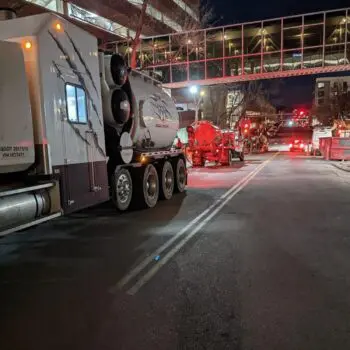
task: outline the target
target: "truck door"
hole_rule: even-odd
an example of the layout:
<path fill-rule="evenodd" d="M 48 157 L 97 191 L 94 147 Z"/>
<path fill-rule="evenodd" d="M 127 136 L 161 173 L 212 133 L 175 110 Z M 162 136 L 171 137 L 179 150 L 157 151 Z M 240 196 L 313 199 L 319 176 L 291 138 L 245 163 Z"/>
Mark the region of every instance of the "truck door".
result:
<path fill-rule="evenodd" d="M 91 130 L 88 118 L 91 116 L 90 106 L 85 89 L 78 82 L 70 80 L 64 84 L 64 90 L 66 98 L 67 109 L 65 119 L 64 117 L 62 128 L 64 144 L 64 160 L 63 173 L 61 174 L 62 206 L 65 212 L 67 213 L 91 206 L 108 198 L 107 174 L 105 164 L 97 159 L 97 152 L 94 132 Z"/>

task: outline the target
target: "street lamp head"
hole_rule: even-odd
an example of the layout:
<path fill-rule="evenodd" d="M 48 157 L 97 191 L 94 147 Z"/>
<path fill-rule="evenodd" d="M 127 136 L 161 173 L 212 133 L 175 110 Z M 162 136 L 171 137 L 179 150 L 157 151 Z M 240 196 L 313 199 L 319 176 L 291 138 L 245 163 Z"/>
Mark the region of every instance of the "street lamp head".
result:
<path fill-rule="evenodd" d="M 197 94 L 198 92 L 198 87 L 196 86 L 191 86 L 190 89 L 189 88 L 191 94 Z"/>

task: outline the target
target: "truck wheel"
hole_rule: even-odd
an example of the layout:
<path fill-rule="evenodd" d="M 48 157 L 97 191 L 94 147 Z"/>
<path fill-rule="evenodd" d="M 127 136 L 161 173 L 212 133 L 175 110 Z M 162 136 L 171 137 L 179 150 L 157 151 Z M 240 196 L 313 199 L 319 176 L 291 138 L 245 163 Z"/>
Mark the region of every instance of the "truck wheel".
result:
<path fill-rule="evenodd" d="M 187 181 L 186 167 L 185 162 L 182 158 L 178 158 L 178 159 L 175 164 L 175 191 L 179 193 L 180 193 L 184 192 L 186 185 Z"/>
<path fill-rule="evenodd" d="M 228 155 L 228 165 L 231 166 L 233 165 L 233 159 L 235 156 L 235 151 L 229 150 Z"/>
<path fill-rule="evenodd" d="M 160 180 L 161 184 L 160 189 L 160 195 L 162 199 L 164 199 L 168 200 L 173 196 L 174 188 L 174 171 L 172 166 L 170 162 L 169 161 L 165 161 L 162 167 L 161 174 L 160 173 L 161 178 Z"/>
<path fill-rule="evenodd" d="M 147 208 L 153 208 L 157 203 L 159 195 L 159 181 L 158 174 L 156 168 L 152 164 L 148 164 L 144 169 L 142 180 L 142 194 L 134 199 L 138 200 L 138 197 L 140 197 L 142 206 Z"/>
<path fill-rule="evenodd" d="M 125 168 L 121 168 L 120 170 L 116 172 L 112 178 L 111 184 L 112 200 L 116 208 L 121 211 L 125 211 L 129 208 L 132 197 L 133 188 L 132 185 L 132 179 L 129 171 Z"/>

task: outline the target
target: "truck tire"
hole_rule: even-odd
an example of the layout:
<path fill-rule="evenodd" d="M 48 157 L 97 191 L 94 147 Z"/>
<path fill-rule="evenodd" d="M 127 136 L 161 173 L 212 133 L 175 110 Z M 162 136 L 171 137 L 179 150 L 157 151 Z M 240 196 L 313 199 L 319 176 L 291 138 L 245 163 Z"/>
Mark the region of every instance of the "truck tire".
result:
<path fill-rule="evenodd" d="M 187 181 L 186 176 L 187 178 L 186 171 L 186 166 L 185 162 L 183 158 L 178 158 L 174 165 L 175 177 L 175 181 L 174 186 L 175 191 L 179 193 L 183 193 L 185 190 L 186 185 Z"/>
<path fill-rule="evenodd" d="M 141 182 L 140 186 L 137 186 L 138 190 L 135 195 L 133 202 L 136 207 L 147 208 L 153 208 L 157 203 L 159 196 L 159 179 L 158 174 L 156 168 L 152 164 L 148 164 L 147 166 L 141 169 Z"/>
<path fill-rule="evenodd" d="M 172 166 L 170 162 L 169 161 L 165 161 L 162 167 L 159 176 L 160 174 L 160 197 L 163 199 L 168 200 L 173 197 L 174 187 L 174 171 Z"/>
<path fill-rule="evenodd" d="M 233 164 L 233 158 L 235 157 L 235 153 L 237 152 L 230 150 L 228 152 L 228 166 L 232 166 Z"/>
<path fill-rule="evenodd" d="M 133 188 L 132 183 L 132 179 L 129 171 L 125 168 L 121 168 L 112 176 L 111 185 L 111 195 L 112 201 L 116 208 L 120 211 L 125 211 L 129 208 L 132 198 Z"/>

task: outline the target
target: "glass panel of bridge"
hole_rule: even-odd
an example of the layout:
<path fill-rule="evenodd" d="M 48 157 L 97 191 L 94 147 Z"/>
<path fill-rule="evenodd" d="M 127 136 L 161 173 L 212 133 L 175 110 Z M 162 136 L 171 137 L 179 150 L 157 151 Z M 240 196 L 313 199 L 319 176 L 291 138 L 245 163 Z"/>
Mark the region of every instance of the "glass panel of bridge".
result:
<path fill-rule="evenodd" d="M 324 25 L 322 24 L 316 24 L 314 25 L 306 25 L 304 28 L 304 33 L 303 37 L 304 41 L 304 46 L 305 48 L 310 47 L 316 47 L 323 46 L 323 42 L 324 32 L 323 34 L 324 29 Z"/>
<path fill-rule="evenodd" d="M 201 30 L 202 31 L 196 31 L 188 33 L 187 45 L 188 49 L 188 57 L 189 61 L 195 61 L 204 60 L 205 58 L 205 32 Z"/>
<path fill-rule="evenodd" d="M 219 78 L 223 77 L 224 68 L 223 66 L 224 62 L 223 59 L 219 59 L 221 60 L 212 60 L 206 61 L 207 75 L 207 77 L 208 79 L 213 78 Z"/>
<path fill-rule="evenodd" d="M 291 50 L 283 52 L 283 66 L 282 68 L 284 71 L 289 70 L 294 70 L 301 69 L 302 55 L 302 54 L 301 50 Z"/>
<path fill-rule="evenodd" d="M 196 80 L 204 80 L 205 78 L 205 62 L 203 61 L 201 62 L 190 62 L 189 67 L 189 79 L 193 81 Z"/>
<path fill-rule="evenodd" d="M 170 41 L 169 36 L 161 36 L 163 37 L 158 37 L 154 38 L 154 64 L 157 65 L 165 64 L 170 63 L 171 59 L 170 50 Z"/>
<path fill-rule="evenodd" d="M 152 38 L 150 39 L 144 39 L 141 43 L 141 63 L 143 67 L 147 67 L 148 66 L 153 65 L 154 61 L 153 54 L 154 49 L 153 40 Z"/>
<path fill-rule="evenodd" d="M 301 27 L 303 22 L 302 17 L 303 16 L 294 16 L 292 17 L 287 17 L 283 18 L 283 27 L 284 29 L 288 29 L 292 28 Z"/>
<path fill-rule="evenodd" d="M 326 14 L 325 35 L 326 39 L 326 44 L 336 44 L 345 43 L 346 29 L 346 10 L 342 11 L 328 12 Z"/>
<path fill-rule="evenodd" d="M 187 53 L 187 40 L 188 42 L 187 34 L 175 34 L 170 36 L 170 59 L 172 63 L 177 63 L 184 62 L 188 60 Z"/>
<path fill-rule="evenodd" d="M 224 28 L 224 45 L 225 51 L 224 53 L 226 57 L 228 57 L 237 56 L 242 54 L 242 25 L 238 26 L 228 27 Z"/>
<path fill-rule="evenodd" d="M 260 53 L 261 51 L 262 28 L 262 22 L 252 24 L 244 25 L 244 52 L 245 54 L 249 54 Z"/>
<path fill-rule="evenodd" d="M 168 65 L 164 66 L 159 66 L 154 68 L 154 76 L 155 78 L 163 83 L 170 83 L 171 81 L 171 67 Z"/>
<path fill-rule="evenodd" d="M 336 44 L 334 45 L 327 45 L 325 48 L 325 57 L 324 62 L 325 60 L 325 66 L 335 66 L 344 64 L 345 50 L 345 44 Z"/>
<path fill-rule="evenodd" d="M 304 24 L 305 26 L 314 25 L 323 25 L 324 21 L 324 13 L 315 13 L 317 14 L 305 15 L 304 18 Z"/>
<path fill-rule="evenodd" d="M 188 80 L 188 65 L 186 64 L 174 64 L 171 66 L 172 82 L 183 82 Z"/>
<path fill-rule="evenodd" d="M 301 49 L 302 45 L 302 18 L 301 16 L 297 16 L 295 17 L 288 17 L 283 19 L 283 50 Z M 290 57 L 290 55 L 286 56 Z"/>
<path fill-rule="evenodd" d="M 242 61 L 241 57 L 235 57 L 231 58 L 226 58 L 225 61 L 225 76 L 235 76 L 242 75 Z"/>
<path fill-rule="evenodd" d="M 206 31 L 206 57 L 207 59 L 218 58 L 222 58 L 223 56 L 224 40 L 224 32 L 222 27 L 221 29 L 217 29 L 209 30 Z"/>
<path fill-rule="evenodd" d="M 283 30 L 283 49 L 285 50 L 298 49 L 302 47 L 302 27 L 297 27 L 293 28 L 288 28 Z"/>
<path fill-rule="evenodd" d="M 276 52 L 274 53 L 265 53 L 263 57 L 263 72 L 276 72 L 281 70 L 281 52 Z"/>
<path fill-rule="evenodd" d="M 249 56 L 245 56 L 244 59 L 244 73 L 247 74 L 257 74 L 261 73 L 261 55 L 253 55 Z"/>
<path fill-rule="evenodd" d="M 262 39 L 261 41 L 263 46 L 263 51 L 266 52 L 273 52 L 280 51 L 281 47 L 281 20 L 278 20 L 274 21 L 269 21 L 263 22 Z"/>
<path fill-rule="evenodd" d="M 322 67 L 323 65 L 323 47 L 321 46 L 322 47 L 304 48 L 303 57 L 303 68 L 311 68 Z"/>

